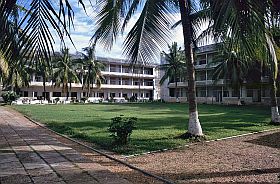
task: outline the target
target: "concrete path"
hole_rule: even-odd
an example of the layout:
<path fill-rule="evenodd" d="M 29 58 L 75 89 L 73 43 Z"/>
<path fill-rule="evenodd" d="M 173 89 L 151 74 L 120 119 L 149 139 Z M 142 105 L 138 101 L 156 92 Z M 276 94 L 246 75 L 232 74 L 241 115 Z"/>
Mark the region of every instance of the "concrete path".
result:
<path fill-rule="evenodd" d="M 84 184 L 96 183 L 109 184 L 128 184 L 128 181 L 109 171 L 105 167 L 86 158 L 70 147 L 57 140 L 54 136 L 50 134 L 43 128 L 33 123 L 16 113 L 11 112 L 4 107 L 0 107 L 0 184 L 13 183 L 17 184 L 24 183 L 48 183 L 63 184 L 67 183 Z"/>

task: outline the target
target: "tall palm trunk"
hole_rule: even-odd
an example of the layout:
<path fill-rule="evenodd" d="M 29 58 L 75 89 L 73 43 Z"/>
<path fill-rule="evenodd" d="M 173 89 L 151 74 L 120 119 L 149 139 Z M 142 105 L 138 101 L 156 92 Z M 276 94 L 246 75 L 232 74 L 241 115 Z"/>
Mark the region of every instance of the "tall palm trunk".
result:
<path fill-rule="evenodd" d="M 178 92 L 178 82 L 177 78 L 178 80 L 177 76 L 177 72 L 175 69 L 175 92 L 176 102 L 179 102 L 178 95 L 179 97 Z"/>
<path fill-rule="evenodd" d="M 43 95 L 45 101 L 46 99 L 46 79 L 47 78 L 43 77 L 43 85 L 44 97 Z"/>
<path fill-rule="evenodd" d="M 273 76 L 270 77 L 271 93 L 271 122 L 274 124 L 280 124 L 280 118 L 277 102 L 277 98 L 276 93 L 277 91 L 276 82 Z"/>
<path fill-rule="evenodd" d="M 198 136 L 202 136 L 203 135 L 202 130 L 198 116 L 198 112 L 197 108 L 195 88 L 195 73 L 192 43 L 192 30 L 190 16 L 190 11 L 191 13 L 190 6 L 188 0 L 179 0 L 179 2 L 181 17 L 183 29 L 184 42 L 185 52 L 188 74 L 188 90 L 189 112 L 189 118 L 188 133 L 192 135 Z"/>
<path fill-rule="evenodd" d="M 91 93 L 90 88 L 90 79 L 91 73 L 90 75 L 92 68 L 92 66 L 90 65 L 88 70 L 88 74 L 87 85 L 88 89 L 87 94 L 87 98 L 91 97 L 90 96 L 90 91 Z"/>

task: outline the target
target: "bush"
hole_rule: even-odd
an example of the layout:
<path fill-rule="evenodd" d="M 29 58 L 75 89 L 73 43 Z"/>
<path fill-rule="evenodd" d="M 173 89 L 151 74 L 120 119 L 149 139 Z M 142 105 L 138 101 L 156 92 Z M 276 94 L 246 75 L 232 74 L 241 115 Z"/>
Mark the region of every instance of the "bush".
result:
<path fill-rule="evenodd" d="M 132 96 L 131 98 L 130 96 L 129 102 L 137 102 L 137 97 L 136 96 Z"/>
<path fill-rule="evenodd" d="M 124 145 L 128 143 L 130 136 L 132 133 L 133 129 L 137 128 L 135 126 L 137 119 L 136 117 L 126 117 L 118 116 L 118 117 L 111 118 L 112 122 L 109 126 L 108 131 L 111 132 L 111 136 L 113 137 L 115 142 L 113 143 L 120 145 Z"/>
<path fill-rule="evenodd" d="M 86 102 L 88 98 L 84 97 L 79 100 L 83 103 L 85 103 Z"/>
<path fill-rule="evenodd" d="M 6 92 L 5 92 L 1 95 L 5 103 L 12 103 L 10 102 L 14 101 L 20 97 L 13 91 L 8 91 Z"/>
<path fill-rule="evenodd" d="M 56 105 L 58 103 L 60 99 L 58 97 L 54 99 Z"/>

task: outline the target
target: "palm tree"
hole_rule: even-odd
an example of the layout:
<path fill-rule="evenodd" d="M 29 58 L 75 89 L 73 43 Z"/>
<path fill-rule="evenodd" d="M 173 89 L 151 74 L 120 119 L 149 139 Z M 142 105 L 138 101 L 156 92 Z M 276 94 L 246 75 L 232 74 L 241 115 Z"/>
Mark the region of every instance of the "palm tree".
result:
<path fill-rule="evenodd" d="M 45 101 L 47 97 L 46 90 L 46 83 L 48 79 L 52 76 L 52 66 L 48 66 L 46 62 L 42 61 L 38 61 L 40 62 L 36 62 L 34 67 L 32 67 L 32 73 L 33 73 L 39 76 L 42 76 L 43 81 L 43 85 L 44 99 Z"/>
<path fill-rule="evenodd" d="M 214 65 L 215 67 L 214 71 L 213 72 L 213 76 L 212 76 L 215 82 L 216 82 L 221 79 L 223 79 L 224 80 L 226 84 L 231 85 L 234 90 L 238 92 L 238 96 L 239 104 L 241 104 L 240 99 L 241 95 L 240 92 L 242 88 L 243 83 L 247 74 L 248 66 L 248 65 L 250 61 L 246 60 L 241 60 L 245 58 L 240 59 L 239 54 L 234 51 L 228 52 L 230 51 L 222 51 L 221 53 L 214 58 L 213 62 L 212 62 L 207 65 Z"/>
<path fill-rule="evenodd" d="M 222 41 L 226 38 L 230 46 L 228 50 L 238 52 L 242 58 L 248 57 L 257 59 L 270 66 L 271 106 L 272 122 L 279 124 L 280 122 L 280 117 L 277 104 L 276 93 L 276 82 L 278 66 L 277 56 L 275 51 L 276 49 L 275 38 L 273 35 L 273 30 L 280 28 L 279 19 L 280 21 L 280 15 L 279 0 L 264 1 L 262 0 L 248 0 L 240 1 L 230 0 L 226 1 L 220 0 L 202 0 L 205 6 L 211 10 L 212 28 L 214 32 L 214 36 Z"/>
<path fill-rule="evenodd" d="M 100 10 L 98 13 L 98 17 L 96 31 L 91 39 L 94 44 L 97 40 L 107 49 L 110 49 L 117 38 L 118 34 L 124 32 L 128 23 L 133 15 L 139 12 L 138 9 L 141 8 L 141 12 L 137 21 L 128 34 L 125 40 L 123 52 L 128 58 L 132 64 L 141 64 L 154 59 L 160 51 L 160 47 L 165 46 L 170 38 L 170 26 L 173 22 L 173 16 L 174 12 L 180 12 L 181 16 L 183 31 L 185 55 L 187 72 L 188 86 L 189 114 L 189 120 L 188 135 L 201 136 L 203 135 L 202 130 L 198 116 L 197 103 L 196 103 L 194 59 L 193 54 L 193 48 L 196 44 L 194 39 L 196 31 L 203 18 L 198 17 L 194 18 L 192 14 L 200 10 L 196 7 L 197 1 L 193 0 L 147 0 L 143 1 L 135 0 L 124 0 L 120 1 L 104 0 L 100 0 Z"/>
<path fill-rule="evenodd" d="M 169 53 L 167 53 L 163 52 L 164 57 L 166 62 L 165 64 L 159 65 L 159 69 L 164 71 L 164 75 L 162 77 L 160 81 L 160 85 L 162 85 L 168 78 L 170 83 L 171 79 L 174 79 L 175 83 L 175 96 L 177 101 L 179 93 L 177 87 L 178 80 L 182 75 L 185 65 L 184 61 L 183 52 L 181 49 L 181 47 L 178 48 L 178 46 L 176 42 L 175 42 L 170 45 L 172 46 L 168 45 L 169 51 Z"/>
<path fill-rule="evenodd" d="M 72 41 L 68 31 L 70 28 L 73 21 L 74 13 L 68 0 L 59 0 L 59 3 L 50 3 L 49 1 L 37 0 L 31 0 L 27 2 L 16 0 L 0 0 L 0 42 L 1 64 L 1 76 L 4 80 L 3 81 L 6 86 L 12 86 L 12 88 L 18 89 L 18 86 L 24 85 L 28 85 L 30 68 L 27 65 L 31 66 L 38 62 L 43 61 L 42 65 L 50 65 L 51 56 L 54 51 L 53 47 L 54 45 L 54 39 L 51 33 L 56 32 L 63 44 L 63 37 L 66 33 L 70 39 Z M 84 6 L 83 2 L 80 0 L 76 1 L 80 3 Z M 45 81 L 44 82 L 44 91 L 45 89 Z M 22 58 L 29 58 L 27 60 Z"/>
<path fill-rule="evenodd" d="M 14 91 L 18 94 L 20 91 L 20 87 L 27 87 L 29 86 L 30 78 L 31 78 L 30 73 L 30 68 L 25 65 L 20 61 L 17 62 L 9 65 L 7 70 L 6 71 L 6 76 L 3 77 L 3 87 L 7 89 L 10 89 Z"/>
<path fill-rule="evenodd" d="M 66 48 L 61 51 L 62 52 L 62 56 L 58 55 L 53 59 L 53 82 L 56 84 L 54 85 L 60 87 L 62 84 L 62 92 L 67 98 L 68 100 L 69 94 L 69 87 L 70 89 L 71 91 L 71 84 L 74 82 L 78 82 L 79 80 L 78 74 L 76 71 L 76 67 L 77 63 L 73 62 L 73 61 L 70 57 L 69 50 L 70 49 Z"/>
<path fill-rule="evenodd" d="M 73 21 L 74 13 L 69 0 L 59 0 L 58 3 L 51 3 L 50 1 L 38 0 L 31 0 L 27 2 L 16 0 L 1 0 L 0 3 L 0 44 L 0 50 L 7 60 L 13 59 L 19 57 L 19 58 L 28 57 L 32 61 L 40 59 L 49 62 L 53 51 L 54 41 L 55 40 L 51 31 L 56 32 L 62 42 L 64 34 L 70 36 L 68 31 Z M 11 28 L 16 25 L 17 30 L 20 30 L 20 34 L 16 43 L 13 41 L 14 29 Z M 17 24 L 11 24 L 10 20 L 17 16 Z M 13 49 L 15 45 L 19 52 L 15 53 Z M 16 10 L 25 10 L 22 13 L 18 14 Z M 76 0 L 80 3 L 84 6 L 82 0 Z"/>
<path fill-rule="evenodd" d="M 84 72 L 82 78 L 83 76 L 83 85 L 85 85 L 88 91 L 87 93 L 87 97 L 89 97 L 90 93 L 90 89 L 93 88 L 93 85 L 96 84 L 97 88 L 101 89 L 101 85 L 104 81 L 105 80 L 102 74 L 101 73 L 102 70 L 105 69 L 105 65 L 102 63 L 96 60 L 95 59 L 95 48 L 94 46 L 92 47 L 87 47 L 83 49 L 86 53 L 81 53 L 83 56 L 82 63 Z"/>

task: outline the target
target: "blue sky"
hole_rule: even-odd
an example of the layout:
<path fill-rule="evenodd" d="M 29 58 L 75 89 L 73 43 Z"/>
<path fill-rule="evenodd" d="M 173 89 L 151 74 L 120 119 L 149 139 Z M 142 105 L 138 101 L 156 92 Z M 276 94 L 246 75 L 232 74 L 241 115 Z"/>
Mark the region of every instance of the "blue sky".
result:
<path fill-rule="evenodd" d="M 78 5 L 77 0 L 70 0 L 72 4 L 75 14 L 74 24 L 75 28 L 71 30 L 71 37 L 75 44 L 76 50 L 69 41 L 70 40 L 66 41 L 68 47 L 70 48 L 70 52 L 74 53 L 74 52 L 83 50 L 81 48 L 87 47 L 92 36 L 94 32 L 94 24 L 96 20 L 96 13 L 90 5 L 89 1 L 85 1 L 86 10 L 87 14 L 86 14 L 81 5 Z M 107 51 L 103 49 L 100 45 L 97 45 L 96 51 L 96 55 L 99 56 L 115 58 L 125 58 L 122 54 L 122 45 L 126 35 L 125 33 L 123 36 L 119 36 L 111 51 Z M 181 47 L 183 45 L 182 28 L 180 25 L 179 27 L 172 31 L 173 33 L 171 42 L 177 41 Z M 127 32 L 133 26 L 136 21 L 139 14 L 136 14 L 131 20 L 128 25 Z M 55 47 L 58 51 L 60 47 L 60 42 L 57 42 Z M 174 15 L 176 20 L 179 20 L 179 13 L 178 15 Z M 166 48 L 162 48 L 161 50 L 166 50 Z"/>

